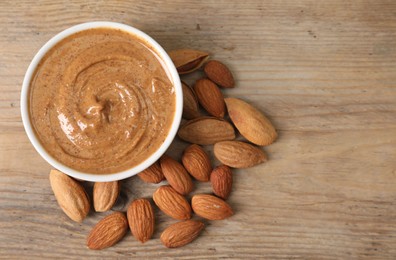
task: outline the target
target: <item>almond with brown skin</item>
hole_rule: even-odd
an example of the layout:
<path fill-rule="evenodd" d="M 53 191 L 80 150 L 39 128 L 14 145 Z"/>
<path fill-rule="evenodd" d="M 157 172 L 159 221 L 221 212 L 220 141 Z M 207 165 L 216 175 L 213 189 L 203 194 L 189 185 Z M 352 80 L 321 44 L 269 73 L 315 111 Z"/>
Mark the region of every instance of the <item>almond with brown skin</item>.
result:
<path fill-rule="evenodd" d="M 160 166 L 159 161 L 157 161 L 148 168 L 138 174 L 139 178 L 145 182 L 150 183 L 155 183 L 155 184 L 159 183 L 164 180 L 165 180 L 165 178 L 163 174 Z"/>
<path fill-rule="evenodd" d="M 161 242 L 168 248 L 174 248 L 183 246 L 191 242 L 198 237 L 198 236 L 205 226 L 202 222 L 193 220 L 188 220 L 186 221 L 180 222 L 173 224 L 164 230 L 160 238 Z"/>
<path fill-rule="evenodd" d="M 138 240 L 143 243 L 147 241 L 152 237 L 154 230 L 155 218 L 153 209 L 150 203 L 147 199 L 138 199 L 133 201 L 129 206 L 127 212 L 127 216 L 130 229 L 134 237 Z"/>
<path fill-rule="evenodd" d="M 267 157 L 264 151 L 253 145 L 244 142 L 238 141 L 222 141 L 224 142 L 219 142 L 214 145 L 214 154 L 217 159 L 222 163 L 228 166 L 235 168 L 246 168 L 251 167 L 264 162 L 267 161 Z"/>
<path fill-rule="evenodd" d="M 210 179 L 212 185 L 213 191 L 215 195 L 225 200 L 226 200 L 231 192 L 232 188 L 233 178 L 231 169 L 227 166 L 226 165 L 222 165 L 217 167 L 211 172 Z"/>
<path fill-rule="evenodd" d="M 243 136 L 249 141 L 257 145 L 263 146 L 268 145 L 274 142 L 277 137 L 277 133 L 274 127 L 271 122 L 267 119 L 265 115 L 254 107 L 242 100 L 235 98 L 226 98 L 225 100 L 227 107 L 229 115 L 232 121 L 241 134 Z"/>
<path fill-rule="evenodd" d="M 111 182 L 96 182 L 94 185 L 93 190 L 93 194 L 94 208 L 96 212 L 104 212 L 109 210 L 112 208 L 116 201 L 120 192 L 120 185 L 119 181 L 115 181 Z"/>
<path fill-rule="evenodd" d="M 161 169 L 166 179 L 173 188 L 180 194 L 185 195 L 189 193 L 193 190 L 194 186 L 191 178 L 182 164 L 181 164 L 167 155 L 163 155 L 160 160 Z"/>
<path fill-rule="evenodd" d="M 212 170 L 211 162 L 207 153 L 203 150 L 201 146 L 193 144 L 186 148 L 183 154 L 182 159 L 183 164 L 186 169 L 196 180 L 200 181 L 205 182 L 209 181 L 209 177 Z"/>
<path fill-rule="evenodd" d="M 178 132 L 178 136 L 183 140 L 192 143 L 203 145 L 207 145 L 222 141 L 235 139 L 235 132 L 233 126 L 228 122 L 222 119 L 214 117 L 200 117 L 189 121 L 180 127 Z"/>
<path fill-rule="evenodd" d="M 200 216 L 207 219 L 212 220 L 221 220 L 229 217 L 233 215 L 233 211 L 229 205 L 223 200 L 215 196 L 207 194 L 197 194 L 192 197 L 192 208 L 195 213 Z"/>
<path fill-rule="evenodd" d="M 113 246 L 115 244 L 123 238 L 127 231 L 128 227 L 127 220 L 124 213 L 119 212 L 115 212 L 107 216 L 101 220 L 95 225 L 87 238 L 87 246 L 91 249 L 98 250 Z"/>
<path fill-rule="evenodd" d="M 59 205 L 65 214 L 73 220 L 77 222 L 82 222 L 89 212 L 90 208 L 90 205 L 88 197 L 83 187 L 76 181 L 67 175 L 57 170 L 52 169 L 49 176 L 51 187 L 53 191 Z"/>
<path fill-rule="evenodd" d="M 199 110 L 199 106 L 198 101 L 193 90 L 185 83 L 182 80 L 183 100 L 183 118 L 188 119 L 192 119 L 196 118 L 200 116 Z"/>
<path fill-rule="evenodd" d="M 191 207 L 187 200 L 183 196 L 178 193 L 169 185 L 159 187 L 153 194 L 153 199 L 156 205 L 167 215 L 173 218 L 180 220 L 185 220 L 191 218 Z"/>
<path fill-rule="evenodd" d="M 169 52 L 168 53 L 174 64 L 179 74 L 186 74 L 194 71 L 200 68 L 204 62 L 208 59 L 209 55 L 207 52 L 199 51 L 200 50 L 186 49 L 176 49 L 178 50 L 173 50 Z"/>
<path fill-rule="evenodd" d="M 208 78 L 220 86 L 224 88 L 233 88 L 235 84 L 233 76 L 231 72 L 228 68 L 228 67 L 219 61 L 215 60 L 210 60 L 205 64 L 204 71 Z"/>
<path fill-rule="evenodd" d="M 225 113 L 225 107 L 224 98 L 220 90 L 215 83 L 208 79 L 204 78 L 196 81 L 194 88 L 197 98 L 199 102 L 205 109 L 210 115 L 217 117 L 223 118 Z"/>

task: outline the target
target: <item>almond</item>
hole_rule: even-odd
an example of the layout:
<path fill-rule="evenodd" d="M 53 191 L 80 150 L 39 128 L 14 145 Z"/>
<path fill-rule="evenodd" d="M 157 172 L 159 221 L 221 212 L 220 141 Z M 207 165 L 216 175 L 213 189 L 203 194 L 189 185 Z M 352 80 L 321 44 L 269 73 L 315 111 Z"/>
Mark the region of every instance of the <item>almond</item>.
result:
<path fill-rule="evenodd" d="M 127 212 L 127 216 L 130 229 L 134 237 L 138 240 L 143 243 L 147 241 L 152 237 L 154 230 L 155 218 L 153 209 L 150 203 L 147 199 L 137 199 L 132 202 L 129 206 Z"/>
<path fill-rule="evenodd" d="M 219 61 L 215 60 L 210 60 L 205 64 L 204 71 L 208 78 L 220 86 L 224 88 L 233 88 L 235 83 L 234 80 L 233 76 L 231 72 L 226 65 L 225 65 Z"/>
<path fill-rule="evenodd" d="M 180 220 L 185 220 L 191 218 L 191 209 L 190 205 L 186 199 L 181 195 L 174 190 L 171 186 L 166 185 L 160 187 L 155 191 L 153 195 L 153 199 L 156 205 L 167 215 L 173 218 Z"/>
<path fill-rule="evenodd" d="M 249 141 L 257 145 L 263 146 L 268 145 L 274 142 L 277 137 L 277 134 L 275 129 L 271 122 L 268 120 L 264 114 L 246 102 L 236 98 L 226 98 L 225 100 L 227 107 L 229 115 L 232 121 L 241 134 L 243 136 Z"/>
<path fill-rule="evenodd" d="M 199 109 L 198 101 L 193 91 L 187 84 L 182 81 L 183 99 L 183 118 L 188 119 L 193 119 L 200 116 Z"/>
<path fill-rule="evenodd" d="M 194 71 L 200 68 L 204 62 L 208 59 L 209 55 L 207 52 L 199 51 L 200 50 L 186 49 L 179 49 L 168 52 L 168 53 L 174 64 L 179 74 L 186 74 Z"/>
<path fill-rule="evenodd" d="M 192 180 L 190 176 L 187 172 L 183 165 L 178 162 L 167 155 L 163 155 L 160 160 L 161 168 L 164 175 L 166 179 L 173 188 L 180 194 L 185 195 L 191 192 L 194 188 Z"/>
<path fill-rule="evenodd" d="M 230 193 L 231 193 L 233 180 L 232 173 L 231 169 L 227 166 L 226 165 L 222 165 L 217 167 L 213 170 L 213 171 L 210 176 L 210 180 L 212 185 L 213 191 L 215 195 L 223 199 L 227 199 Z"/>
<path fill-rule="evenodd" d="M 244 142 L 236 141 L 222 141 L 224 142 L 219 142 L 214 145 L 214 154 L 217 159 L 222 163 L 228 166 L 235 168 L 246 168 L 251 167 L 264 162 L 267 161 L 267 157 L 264 151 L 253 145 Z"/>
<path fill-rule="evenodd" d="M 161 242 L 168 248 L 174 248 L 183 246 L 191 242 L 196 239 L 204 227 L 204 225 L 202 222 L 193 220 L 188 220 L 186 221 L 180 222 L 173 224 L 164 230 L 160 238 Z"/>
<path fill-rule="evenodd" d="M 96 212 L 104 212 L 109 210 L 112 208 L 116 201 L 120 192 L 120 185 L 119 181 L 115 181 L 111 182 L 98 182 L 94 184 L 93 191 L 93 195 L 94 207 Z"/>
<path fill-rule="evenodd" d="M 197 180 L 200 181 L 205 182 L 209 181 L 209 177 L 212 170 L 211 162 L 207 153 L 203 150 L 201 146 L 193 144 L 188 147 L 185 150 L 182 157 L 182 162 L 187 171 Z"/>
<path fill-rule="evenodd" d="M 235 139 L 235 134 L 233 126 L 228 122 L 222 119 L 213 117 L 200 117 L 189 121 L 180 127 L 178 132 L 178 136 L 183 140 L 192 143 L 204 145 L 214 144 L 214 143 L 227 140 L 231 140 Z"/>
<path fill-rule="evenodd" d="M 123 238 L 127 231 L 128 227 L 127 220 L 124 213 L 116 212 L 109 215 L 101 220 L 95 225 L 87 238 L 87 244 L 88 248 L 98 250 L 110 247 L 115 244 Z"/>
<path fill-rule="evenodd" d="M 194 88 L 197 97 L 199 102 L 205 109 L 210 115 L 223 118 L 225 113 L 225 107 L 224 98 L 219 88 L 209 79 L 204 78 L 196 81 Z"/>
<path fill-rule="evenodd" d="M 229 217 L 233 215 L 233 211 L 229 205 L 223 200 L 219 198 L 212 195 L 206 194 L 197 194 L 192 197 L 192 208 L 195 213 L 200 216 L 207 219 L 212 220 L 221 220 Z"/>
<path fill-rule="evenodd" d="M 160 166 L 159 161 L 157 161 L 148 168 L 138 174 L 139 178 L 145 182 L 150 183 L 159 183 L 165 179 Z"/>
<path fill-rule="evenodd" d="M 90 205 L 88 197 L 83 187 L 76 181 L 70 177 L 63 173 L 57 170 L 53 169 L 50 173 L 49 177 L 51 186 L 58 203 L 61 208 L 68 217 L 77 222 L 82 222 L 89 212 L 90 208 Z"/>

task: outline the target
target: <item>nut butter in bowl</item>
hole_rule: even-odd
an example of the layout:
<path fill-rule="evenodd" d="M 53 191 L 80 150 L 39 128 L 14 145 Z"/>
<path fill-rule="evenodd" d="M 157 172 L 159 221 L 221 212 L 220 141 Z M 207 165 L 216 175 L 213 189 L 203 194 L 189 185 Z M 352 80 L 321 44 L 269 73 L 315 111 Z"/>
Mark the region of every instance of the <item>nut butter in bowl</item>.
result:
<path fill-rule="evenodd" d="M 74 26 L 58 34 L 44 45 L 33 59 L 25 75 L 21 95 L 21 110 L 23 123 L 28 136 L 34 147 L 44 159 L 54 167 L 75 178 L 91 181 L 112 181 L 127 178 L 140 172 L 156 161 L 166 150 L 174 138 L 180 123 L 182 110 L 182 93 L 180 79 L 172 61 L 162 47 L 146 34 L 132 27 L 122 24 L 110 22 L 92 22 Z"/>

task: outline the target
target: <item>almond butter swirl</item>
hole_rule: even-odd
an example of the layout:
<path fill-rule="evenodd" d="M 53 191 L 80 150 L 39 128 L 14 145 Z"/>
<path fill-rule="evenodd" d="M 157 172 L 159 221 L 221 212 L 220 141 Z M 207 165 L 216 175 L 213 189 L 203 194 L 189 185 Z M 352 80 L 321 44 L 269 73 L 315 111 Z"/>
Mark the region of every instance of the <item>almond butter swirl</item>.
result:
<path fill-rule="evenodd" d="M 161 59 L 149 45 L 139 38 L 123 31 L 109 28 L 98 28 L 80 32 L 66 38 L 52 48 L 41 61 L 31 82 L 30 99 L 30 117 L 37 136 L 45 149 L 58 161 L 74 169 L 95 174 L 115 173 L 135 166 L 146 159 L 157 150 L 164 141 L 170 129 L 174 116 L 176 99 L 173 84 Z"/>

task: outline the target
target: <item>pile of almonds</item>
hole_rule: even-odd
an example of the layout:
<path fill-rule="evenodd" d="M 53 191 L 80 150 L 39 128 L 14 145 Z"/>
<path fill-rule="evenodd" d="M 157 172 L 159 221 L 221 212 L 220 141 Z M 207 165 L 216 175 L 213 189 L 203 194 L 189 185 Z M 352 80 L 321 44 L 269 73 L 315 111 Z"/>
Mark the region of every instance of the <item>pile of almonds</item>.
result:
<path fill-rule="evenodd" d="M 277 137 L 276 130 L 268 119 L 258 110 L 244 101 L 236 98 L 224 98 L 220 88 L 233 88 L 235 83 L 230 70 L 221 62 L 214 60 L 207 61 L 209 57 L 208 53 L 189 49 L 183 49 L 168 52 L 180 75 L 193 72 L 204 66 L 205 77 L 197 80 L 193 88 L 182 82 L 184 98 L 183 118 L 189 120 L 180 127 L 178 135 L 181 139 L 192 144 L 185 149 L 180 162 L 164 154 L 158 161 L 138 175 L 144 182 L 157 184 L 165 180 L 169 183 L 160 187 L 153 193 L 153 202 L 166 215 L 180 221 L 168 227 L 162 232 L 160 239 L 165 246 L 170 248 L 183 246 L 194 240 L 204 228 L 204 222 L 197 220 L 191 220 L 193 212 L 200 217 L 209 220 L 221 220 L 233 216 L 233 210 L 225 200 L 230 196 L 233 180 L 231 168 L 244 168 L 251 167 L 266 161 L 268 157 L 259 146 L 265 146 L 274 142 Z M 133 236 L 143 243 L 149 240 L 155 231 L 155 215 L 151 201 L 143 197 L 132 201 L 128 207 L 126 215 L 122 212 L 114 212 L 98 222 L 87 237 L 87 246 L 91 249 L 102 249 L 112 246 L 124 237 L 129 227 Z M 86 192 L 79 182 L 57 170 L 51 170 L 50 175 L 51 186 L 58 203 L 66 215 L 76 222 L 82 222 L 90 210 L 90 203 Z M 95 183 L 93 190 L 93 205 L 96 212 L 104 212 L 110 210 L 115 204 L 120 193 L 120 181 Z M 194 194 L 190 203 L 185 196 L 194 190 L 193 177 L 196 181 L 212 183 L 213 194 Z M 214 155 L 222 164 L 213 169 L 209 156 L 200 145 L 214 145 Z M 237 137 L 234 126 L 247 142 L 233 140 Z M 200 104 L 209 115 L 201 115 Z M 230 121 L 223 119 L 228 114 Z"/>

